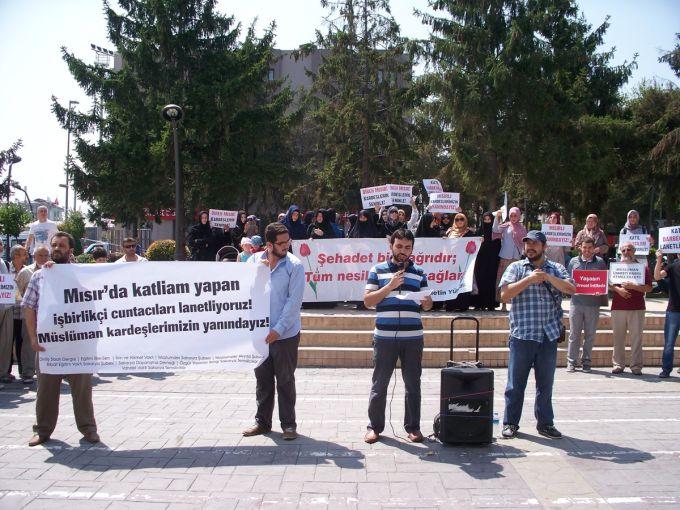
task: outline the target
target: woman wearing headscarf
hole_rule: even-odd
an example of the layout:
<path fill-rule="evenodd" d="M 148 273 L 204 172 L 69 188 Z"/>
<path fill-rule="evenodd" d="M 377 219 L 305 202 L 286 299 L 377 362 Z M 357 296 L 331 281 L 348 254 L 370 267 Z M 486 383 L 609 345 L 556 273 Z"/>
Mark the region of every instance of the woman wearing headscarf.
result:
<path fill-rule="evenodd" d="M 236 221 L 236 226 L 232 230 L 232 237 L 233 243 L 235 247 L 239 247 L 241 238 L 244 237 L 244 227 L 247 220 L 247 213 L 243 210 L 239 210 Z"/>
<path fill-rule="evenodd" d="M 574 245 L 580 252 L 580 247 L 583 239 L 589 237 L 593 239 L 595 243 L 594 255 L 598 255 L 606 260 L 607 255 L 609 251 L 609 247 L 605 233 L 599 226 L 599 220 L 597 214 L 589 214 L 586 219 L 586 223 L 583 229 L 577 233 L 574 241 Z"/>
<path fill-rule="evenodd" d="M 441 229 L 443 237 L 446 237 L 448 230 L 454 226 L 453 223 L 451 215 L 447 214 L 448 213 L 443 213 L 441 216 Z"/>
<path fill-rule="evenodd" d="M 375 216 L 372 210 L 368 209 L 364 209 L 358 215 L 356 223 L 349 234 L 349 238 L 377 238 L 381 237 L 380 233 L 375 223 Z"/>
<path fill-rule="evenodd" d="M 455 239 L 475 236 L 468 226 L 468 220 L 465 214 L 459 212 L 455 214 L 453 224 L 446 232 L 446 237 Z M 471 292 L 466 292 L 464 293 L 460 293 L 455 299 L 445 301 L 445 307 L 446 311 L 468 311 L 471 301 Z"/>
<path fill-rule="evenodd" d="M 645 226 L 640 223 L 640 215 L 638 211 L 634 210 L 630 210 L 627 214 L 627 220 L 620 232 L 620 234 L 647 234 L 647 230 Z"/>
<path fill-rule="evenodd" d="M 315 212 L 311 210 L 310 210 L 306 212 L 305 213 L 303 217 L 303 225 L 304 225 L 306 229 L 308 229 L 310 225 L 314 222 Z"/>
<path fill-rule="evenodd" d="M 406 228 L 406 224 L 399 221 L 398 207 L 392 206 L 387 210 L 387 217 L 385 221 L 381 227 L 380 232 L 383 237 L 389 237 L 397 230 Z"/>
<path fill-rule="evenodd" d="M 501 243 L 500 238 L 494 238 L 492 228 L 494 215 L 490 212 L 485 212 L 482 216 L 482 223 L 478 232 L 483 238 L 476 261 L 475 270 L 475 278 L 478 290 L 478 294 L 473 297 L 473 303 L 476 309 L 481 310 L 493 310 L 498 306 L 498 302 L 496 298 L 496 276 L 498 271 L 499 259 L 499 254 L 501 247 Z"/>
<path fill-rule="evenodd" d="M 249 215 L 246 222 L 244 226 L 244 236 L 251 238 L 256 235 L 259 235 L 260 231 L 259 226 L 259 222 L 258 218 L 254 215 Z"/>
<path fill-rule="evenodd" d="M 201 211 L 199 214 L 199 222 L 190 229 L 187 240 L 190 248 L 192 261 L 215 261 L 216 249 L 215 245 L 217 240 L 209 221 L 209 215 L 207 211 Z"/>
<path fill-rule="evenodd" d="M 560 246 L 551 246 L 548 244 L 545 250 L 545 258 L 550 261 L 558 263 L 566 267 L 565 262 L 565 254 L 570 250 L 566 247 Z M 561 215 L 558 211 L 554 211 L 549 214 L 548 220 L 548 224 L 562 224 Z"/>
<path fill-rule="evenodd" d="M 280 222 L 288 229 L 291 240 L 300 240 L 307 239 L 307 228 L 302 222 L 302 218 L 299 207 L 295 205 L 291 205 L 288 210 L 284 219 Z"/>
<path fill-rule="evenodd" d="M 434 237 L 432 238 L 442 237 L 441 225 L 439 218 L 430 212 L 425 212 L 420 219 L 415 235 L 417 237 Z"/>
<path fill-rule="evenodd" d="M 493 233 L 500 235 L 501 243 L 501 249 L 499 253 L 500 259 L 497 275 L 496 284 L 496 298 L 500 303 L 500 291 L 498 284 L 506 268 L 512 263 L 520 259 L 523 254 L 523 239 L 528 233 L 520 221 L 521 217 L 521 210 L 517 207 L 512 207 L 509 212 L 509 221 L 501 223 L 502 215 L 501 211 L 497 211 L 492 228 Z M 502 311 L 506 311 L 506 304 L 502 303 Z"/>
<path fill-rule="evenodd" d="M 307 233 L 307 237 L 310 239 L 334 239 L 335 235 L 327 211 L 323 209 L 318 209 L 316 213 L 315 220 L 309 227 Z"/>

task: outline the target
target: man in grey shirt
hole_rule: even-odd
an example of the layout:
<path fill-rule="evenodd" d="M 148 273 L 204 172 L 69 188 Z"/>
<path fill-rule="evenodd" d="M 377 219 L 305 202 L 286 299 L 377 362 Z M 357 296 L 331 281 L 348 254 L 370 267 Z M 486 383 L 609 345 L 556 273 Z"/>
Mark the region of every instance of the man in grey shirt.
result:
<path fill-rule="evenodd" d="M 602 295 L 580 295 L 576 294 L 571 297 L 569 316 L 569 337 L 567 361 L 567 372 L 574 372 L 579 363 L 579 351 L 581 347 L 581 337 L 582 331 L 584 336 L 583 351 L 581 358 L 583 372 L 591 372 L 591 354 L 596 333 L 599 316 L 599 309 L 602 302 Z M 569 277 L 573 280 L 573 270 L 607 270 L 606 262 L 595 255 L 595 240 L 589 236 L 582 238 L 580 246 L 581 255 L 571 259 L 568 268 Z"/>

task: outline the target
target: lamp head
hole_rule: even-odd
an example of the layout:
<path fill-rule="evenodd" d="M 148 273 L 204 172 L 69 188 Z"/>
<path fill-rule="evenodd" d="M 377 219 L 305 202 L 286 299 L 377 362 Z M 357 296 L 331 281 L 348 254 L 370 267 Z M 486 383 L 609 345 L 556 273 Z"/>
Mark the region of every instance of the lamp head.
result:
<path fill-rule="evenodd" d="M 178 122 L 182 120 L 183 116 L 183 112 L 182 108 L 177 105 L 169 104 L 164 107 L 161 112 L 161 116 L 168 122 Z"/>

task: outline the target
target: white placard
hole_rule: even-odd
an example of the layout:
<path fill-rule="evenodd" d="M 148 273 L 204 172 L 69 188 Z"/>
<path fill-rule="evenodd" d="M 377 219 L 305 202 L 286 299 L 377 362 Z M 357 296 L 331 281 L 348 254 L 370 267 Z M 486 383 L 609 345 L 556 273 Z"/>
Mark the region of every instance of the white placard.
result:
<path fill-rule="evenodd" d="M 425 291 L 409 292 L 405 294 L 400 294 L 394 297 L 399 299 L 406 300 L 410 300 L 415 301 L 419 303 L 423 301 L 426 297 L 431 296 L 432 290 L 427 290 Z"/>
<path fill-rule="evenodd" d="M 260 264 L 247 264 L 204 262 L 151 262 L 143 264 L 60 264 L 44 270 L 44 280 L 40 296 L 38 318 L 38 341 L 47 351 L 39 353 L 41 372 L 58 374 L 83 373 L 157 372 L 195 370 L 252 370 L 268 356 L 268 346 L 264 341 L 270 329 L 269 312 L 270 281 L 268 268 Z"/>
<path fill-rule="evenodd" d="M 306 281 L 305 292 L 303 298 L 304 302 L 353 301 L 362 301 L 370 269 L 375 265 L 391 259 L 389 241 L 381 239 L 357 238 L 359 239 L 324 239 L 293 241 L 293 254 L 299 257 L 305 269 Z M 478 237 L 466 238 L 416 238 L 412 259 L 413 263 L 423 268 L 428 280 L 428 286 L 434 301 L 443 301 L 456 298 L 459 293 L 472 291 L 475 261 L 482 239 Z"/>
<path fill-rule="evenodd" d="M 547 241 L 547 246 L 552 247 L 571 247 L 573 235 L 573 225 L 549 224 L 542 224 L 542 232 L 546 235 Z"/>
<path fill-rule="evenodd" d="M 649 238 L 647 234 L 621 234 L 619 237 L 619 247 L 625 243 L 632 243 L 635 247 L 636 250 L 635 253 L 636 256 L 645 256 L 649 254 L 650 245 Z"/>
<path fill-rule="evenodd" d="M 14 279 L 13 275 L 6 273 L 0 273 L 0 304 L 10 305 L 14 305 L 16 302 L 16 297 L 15 295 L 16 291 Z"/>
<path fill-rule="evenodd" d="M 209 209 L 209 220 L 212 227 L 222 228 L 226 225 L 229 225 L 233 229 L 237 223 L 238 211 L 229 211 L 225 210 Z"/>
<path fill-rule="evenodd" d="M 428 195 L 428 196 L 434 193 L 443 193 L 443 188 L 439 180 L 435 179 L 423 179 L 423 184 Z"/>
<path fill-rule="evenodd" d="M 380 206 L 401 205 L 409 205 L 411 202 L 413 186 L 409 185 L 403 185 L 388 184 L 384 185 L 367 188 L 362 188 L 360 191 L 363 208 L 371 208 Z"/>
<path fill-rule="evenodd" d="M 609 280 L 611 284 L 621 284 L 627 282 L 631 282 L 638 285 L 644 285 L 645 281 L 645 265 L 638 263 L 633 263 L 613 262 L 610 264 L 609 275 Z"/>
<path fill-rule="evenodd" d="M 680 253 L 680 226 L 663 227 L 659 229 L 659 247 L 664 253 L 669 254 L 673 253 L 677 254 Z"/>
<path fill-rule="evenodd" d="M 428 208 L 428 212 L 448 213 L 452 214 L 458 212 L 460 207 L 460 194 L 447 192 L 448 193 L 434 193 L 430 195 L 430 200 Z"/>

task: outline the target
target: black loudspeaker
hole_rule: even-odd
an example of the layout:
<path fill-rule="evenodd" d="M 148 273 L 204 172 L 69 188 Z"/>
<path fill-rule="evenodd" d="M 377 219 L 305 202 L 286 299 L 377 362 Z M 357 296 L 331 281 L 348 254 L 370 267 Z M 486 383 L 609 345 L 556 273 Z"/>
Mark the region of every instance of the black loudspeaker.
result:
<path fill-rule="evenodd" d="M 491 443 L 493 436 L 493 411 L 494 373 L 491 369 L 472 367 L 448 367 L 441 370 L 441 399 L 439 419 L 439 431 L 438 438 L 444 443 Z"/>
<path fill-rule="evenodd" d="M 444 443 L 491 443 L 493 438 L 493 415 L 494 371 L 483 367 L 479 360 L 480 324 L 474 316 L 455 317 L 450 323 L 450 354 L 447 366 L 441 370 L 440 412 L 435 420 L 434 429 L 436 437 Z M 453 345 L 454 323 L 459 320 L 476 322 L 476 362 L 457 363 L 453 361 Z"/>

